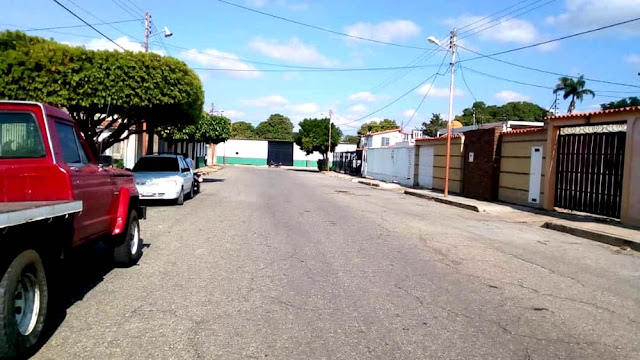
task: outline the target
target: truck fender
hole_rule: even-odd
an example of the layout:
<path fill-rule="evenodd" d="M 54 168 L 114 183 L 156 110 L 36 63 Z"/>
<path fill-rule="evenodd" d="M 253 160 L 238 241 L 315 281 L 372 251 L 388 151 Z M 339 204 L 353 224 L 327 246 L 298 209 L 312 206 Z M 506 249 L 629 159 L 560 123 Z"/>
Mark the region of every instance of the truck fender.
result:
<path fill-rule="evenodd" d="M 125 187 L 121 187 L 119 190 L 119 195 L 117 199 L 117 205 L 115 222 L 112 231 L 112 235 L 117 235 L 122 233 L 125 229 L 127 225 L 128 218 L 129 212 L 129 208 L 131 197 L 131 191 Z"/>

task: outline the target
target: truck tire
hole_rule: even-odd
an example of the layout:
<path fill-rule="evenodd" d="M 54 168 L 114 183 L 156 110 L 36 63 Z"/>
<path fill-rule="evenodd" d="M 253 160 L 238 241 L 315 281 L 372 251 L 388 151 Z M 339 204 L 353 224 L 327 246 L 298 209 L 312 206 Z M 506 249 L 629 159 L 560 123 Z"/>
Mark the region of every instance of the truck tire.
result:
<path fill-rule="evenodd" d="M 115 263 L 120 266 L 129 267 L 135 265 L 142 255 L 142 241 L 140 235 L 139 219 L 136 211 L 132 210 L 129 215 L 126 232 L 118 236 L 123 236 L 124 238 L 120 245 L 116 246 L 113 251 L 113 258 Z"/>
<path fill-rule="evenodd" d="M 43 263 L 39 254 L 33 250 L 27 250 L 14 257 L 0 281 L 0 357 L 7 356 L 13 357 L 23 354 L 36 344 L 44 327 L 49 297 L 49 292 Z"/>
<path fill-rule="evenodd" d="M 179 194 L 177 199 L 176 200 L 176 205 L 183 205 L 184 203 L 184 191 L 182 188 Z"/>

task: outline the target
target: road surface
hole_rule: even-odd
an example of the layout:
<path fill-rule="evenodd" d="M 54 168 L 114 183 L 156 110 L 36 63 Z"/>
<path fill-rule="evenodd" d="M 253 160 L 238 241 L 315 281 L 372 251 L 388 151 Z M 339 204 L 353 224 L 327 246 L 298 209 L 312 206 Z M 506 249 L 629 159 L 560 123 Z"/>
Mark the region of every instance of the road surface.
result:
<path fill-rule="evenodd" d="M 202 194 L 180 206 L 151 207 L 141 229 L 147 246 L 138 267 L 112 270 L 94 258 L 82 260 L 91 270 L 77 271 L 65 291 L 66 303 L 52 334 L 34 358 L 43 359 L 133 359 L 137 358 L 226 359 L 258 358 L 293 359 L 325 358 L 338 359 L 638 359 L 640 355 L 640 255 L 527 224 L 506 222 L 494 217 L 357 184 L 323 174 L 283 169 L 229 167 L 213 175 L 202 187 Z"/>

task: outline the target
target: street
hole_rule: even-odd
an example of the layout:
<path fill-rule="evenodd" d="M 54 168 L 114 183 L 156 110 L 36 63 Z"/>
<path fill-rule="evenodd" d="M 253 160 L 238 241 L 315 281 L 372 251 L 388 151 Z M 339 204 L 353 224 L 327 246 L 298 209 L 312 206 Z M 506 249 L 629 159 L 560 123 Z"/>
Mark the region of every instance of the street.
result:
<path fill-rule="evenodd" d="M 497 359 L 638 359 L 640 352 L 640 256 L 636 253 L 544 229 L 357 184 L 320 173 L 297 170 L 242 167 L 228 167 L 204 180 L 201 194 L 181 206 L 152 206 L 141 226 L 146 249 L 138 265 L 130 269 L 75 269 L 64 312 L 50 337 L 33 358 L 40 359 L 123 359 L 146 358 L 222 359 L 251 358 L 300 359 L 318 358 Z M 95 261 L 83 260 L 86 267 Z"/>

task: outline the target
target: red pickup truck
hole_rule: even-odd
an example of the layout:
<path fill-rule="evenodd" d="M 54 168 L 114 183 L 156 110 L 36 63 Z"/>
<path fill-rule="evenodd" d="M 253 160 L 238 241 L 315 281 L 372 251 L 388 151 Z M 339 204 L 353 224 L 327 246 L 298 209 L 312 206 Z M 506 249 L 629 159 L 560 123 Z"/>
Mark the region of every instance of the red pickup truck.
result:
<path fill-rule="evenodd" d="M 34 102 L 0 101 L 0 357 L 21 355 L 37 343 L 45 322 L 50 295 L 51 275 L 68 252 L 82 245 L 104 240 L 113 250 L 114 262 L 127 267 L 138 262 L 142 250 L 139 220 L 145 218 L 145 208 L 138 205 L 138 194 L 132 173 L 97 163 L 76 125 L 67 113 L 54 107 Z"/>

